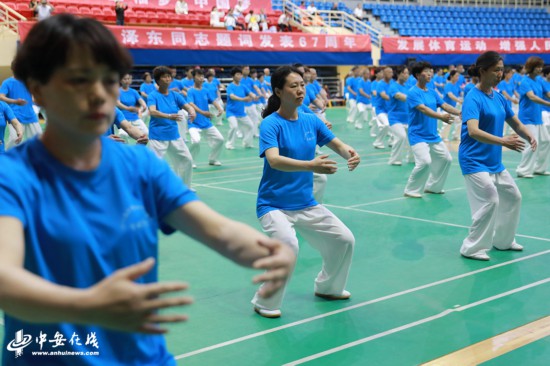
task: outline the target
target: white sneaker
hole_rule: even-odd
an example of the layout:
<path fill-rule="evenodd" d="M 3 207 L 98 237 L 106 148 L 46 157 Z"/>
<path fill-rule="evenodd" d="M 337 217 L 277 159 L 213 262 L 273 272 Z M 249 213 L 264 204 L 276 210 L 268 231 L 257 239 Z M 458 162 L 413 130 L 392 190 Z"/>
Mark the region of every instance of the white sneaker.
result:
<path fill-rule="evenodd" d="M 524 174 L 526 175 L 520 174 L 518 172 L 517 177 L 520 178 L 530 178 L 528 179 L 535 177 L 531 174 Z"/>
<path fill-rule="evenodd" d="M 550 172 L 549 171 L 545 171 L 543 172 L 534 172 L 535 175 L 546 176 L 550 176 Z"/>
<path fill-rule="evenodd" d="M 264 309 L 266 308 L 261 308 L 257 306 L 255 306 L 254 309 L 255 312 L 261 316 L 267 318 L 279 318 L 282 314 L 280 310 L 278 309 L 274 310 Z"/>
<path fill-rule="evenodd" d="M 377 149 L 383 149 L 386 147 L 382 144 L 379 144 L 373 143 L 373 147 Z"/>
<path fill-rule="evenodd" d="M 192 164 L 192 168 L 195 169 L 197 168 L 197 165 L 196 164 Z"/>
<path fill-rule="evenodd" d="M 502 251 L 523 251 L 524 247 L 521 245 L 515 242 L 510 246 L 510 247 L 506 249 L 502 249 L 495 247 L 495 249 Z"/>
<path fill-rule="evenodd" d="M 415 198 L 422 198 L 422 195 L 418 193 L 412 193 L 404 192 L 404 196 L 406 197 Z"/>
<path fill-rule="evenodd" d="M 225 146 L 226 149 L 231 150 L 235 149 L 233 145 L 228 143 L 226 143 Z"/>
<path fill-rule="evenodd" d="M 396 161 L 388 164 L 391 164 L 389 165 L 398 166 L 402 166 L 402 162 L 400 161 Z"/>
<path fill-rule="evenodd" d="M 349 291 L 345 290 L 341 293 L 343 294 L 336 295 L 332 294 L 324 294 L 316 292 L 315 291 L 315 296 L 320 297 L 327 300 L 345 300 L 350 298 L 351 297 L 351 293 Z"/>
<path fill-rule="evenodd" d="M 223 164 L 219 161 L 209 161 L 209 165 L 216 166 L 220 166 Z"/>
<path fill-rule="evenodd" d="M 490 259 L 490 257 L 485 253 L 475 253 L 477 254 L 470 255 L 466 255 L 462 254 L 463 257 L 476 260 L 485 261 L 489 261 Z"/>

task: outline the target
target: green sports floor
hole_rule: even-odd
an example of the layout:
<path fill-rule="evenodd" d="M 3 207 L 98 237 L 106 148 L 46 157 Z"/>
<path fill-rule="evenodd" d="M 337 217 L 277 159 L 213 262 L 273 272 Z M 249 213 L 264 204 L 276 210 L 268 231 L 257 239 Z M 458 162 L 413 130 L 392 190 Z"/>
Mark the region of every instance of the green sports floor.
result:
<path fill-rule="evenodd" d="M 250 301 L 256 288 L 250 281 L 256 271 L 239 267 L 199 244 L 180 234 L 160 238 L 160 280 L 185 280 L 191 284 L 188 294 L 194 296 L 195 304 L 178 310 L 189 315 L 189 322 L 170 327 L 167 342 L 179 365 L 381 365 L 418 365 L 550 315 L 550 177 L 516 180 L 524 198 L 517 241 L 526 247 L 523 252 L 490 252 L 491 262 L 482 262 L 465 259 L 459 255 L 460 244 L 468 231 L 471 218 L 464 184 L 455 153 L 444 195 L 428 195 L 421 199 L 403 198 L 403 188 L 414 165 L 388 166 L 389 149 L 375 150 L 367 129 L 357 130 L 345 121 L 345 109 L 335 108 L 326 113 L 337 136 L 357 149 L 363 160 L 355 172 L 348 172 L 344 160 L 338 157 L 339 171 L 329 178 L 324 202 L 352 231 L 356 238 L 355 254 L 348 285 L 353 298 L 345 301 L 330 302 L 313 296 L 313 281 L 321 266 L 320 255 L 302 240 L 296 271 L 288 288 L 280 319 L 266 319 L 254 314 Z M 205 143 L 193 177 L 193 184 L 202 200 L 223 214 L 260 228 L 255 215 L 255 199 L 263 162 L 257 156 L 258 149 L 224 151 L 222 157 L 223 166 L 215 168 L 206 165 L 208 147 Z M 486 362 L 482 365 L 548 365 L 550 358 L 550 337 L 546 337 Z M 513 173 L 520 158 L 518 153 L 507 151 L 503 155 L 504 164 Z M 219 128 L 225 134 L 228 125 Z"/>

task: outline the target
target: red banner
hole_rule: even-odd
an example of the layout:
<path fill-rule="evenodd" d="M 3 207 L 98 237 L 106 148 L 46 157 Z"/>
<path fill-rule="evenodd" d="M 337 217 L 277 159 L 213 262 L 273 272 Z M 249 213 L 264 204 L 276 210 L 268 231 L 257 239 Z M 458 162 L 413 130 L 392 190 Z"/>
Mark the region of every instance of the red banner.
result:
<path fill-rule="evenodd" d="M 403 37 L 384 37 L 382 43 L 384 53 L 429 54 L 446 54 L 450 53 L 471 54 L 479 54 L 484 52 L 490 50 L 505 54 L 530 53 L 550 53 L 550 39 L 538 38 L 454 38 L 425 38 Z"/>
<path fill-rule="evenodd" d="M 218 9 L 225 10 L 235 6 L 237 4 L 237 0 L 186 0 L 186 2 L 190 11 L 211 11 L 213 6 L 217 6 Z M 173 11 L 177 0 L 123 0 L 129 7 L 150 8 L 153 10 L 162 9 L 169 9 Z M 245 10 L 252 9 L 256 11 L 264 8 L 267 12 L 271 12 L 271 0 L 242 0 L 241 3 Z M 85 5 L 94 6 L 114 6 L 113 0 L 87 0 Z M 67 1 L 59 0 L 50 0 L 54 7 L 56 3 L 67 3 Z"/>
<path fill-rule="evenodd" d="M 371 52 L 370 37 L 363 35 L 322 35 L 299 33 L 263 33 L 202 29 L 185 29 L 138 27 L 128 27 L 108 26 L 120 42 L 128 48 L 155 49 L 214 50 L 247 51 L 331 52 Z M 19 22 L 19 34 L 23 41 L 34 23 L 30 22 Z"/>

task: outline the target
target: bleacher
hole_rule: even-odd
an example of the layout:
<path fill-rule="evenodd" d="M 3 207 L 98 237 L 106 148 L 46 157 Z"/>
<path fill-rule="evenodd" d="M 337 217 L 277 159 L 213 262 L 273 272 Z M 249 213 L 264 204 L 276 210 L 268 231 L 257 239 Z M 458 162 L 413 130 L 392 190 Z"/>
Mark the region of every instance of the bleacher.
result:
<path fill-rule="evenodd" d="M 398 32 L 400 36 L 425 37 L 474 37 L 503 38 L 516 37 L 535 38 L 550 37 L 550 14 L 545 8 L 525 8 L 444 6 L 399 5 L 395 4 L 387 5 L 372 3 L 366 3 L 363 8 Z"/>
<path fill-rule="evenodd" d="M 186 15 L 181 15 L 175 14 L 174 9 L 169 9 L 156 7 L 152 4 L 144 6 L 129 4 L 129 8 L 125 13 L 125 25 L 141 25 L 206 28 L 210 27 L 210 11 L 191 11 Z M 109 2 L 97 0 L 82 1 L 74 0 L 50 0 L 50 2 L 55 8 L 55 13 L 62 13 L 66 12 L 81 16 L 85 16 L 95 18 L 107 24 L 114 24 L 116 19 L 114 8 L 114 2 Z M 11 0 L 3 3 L 29 19 L 33 19 L 33 15 L 30 9 L 28 0 Z M 276 25 L 280 12 L 266 9 L 269 23 Z"/>

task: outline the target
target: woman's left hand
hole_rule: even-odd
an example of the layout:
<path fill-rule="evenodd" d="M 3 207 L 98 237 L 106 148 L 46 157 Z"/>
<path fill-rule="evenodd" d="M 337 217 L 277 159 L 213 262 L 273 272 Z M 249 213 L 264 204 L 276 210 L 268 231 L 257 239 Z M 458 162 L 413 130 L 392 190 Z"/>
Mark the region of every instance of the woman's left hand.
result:
<path fill-rule="evenodd" d="M 359 165 L 360 161 L 360 157 L 355 150 L 351 149 L 349 150 L 350 156 L 350 157 L 347 162 L 349 171 L 352 171 Z"/>

